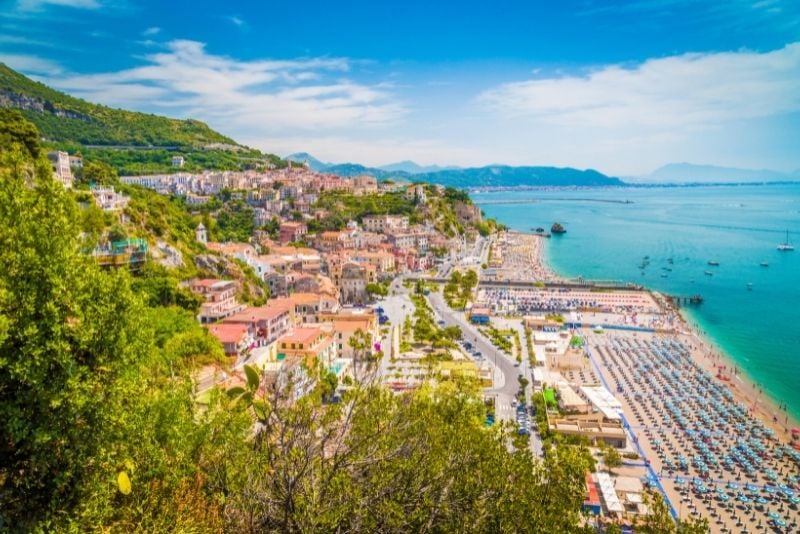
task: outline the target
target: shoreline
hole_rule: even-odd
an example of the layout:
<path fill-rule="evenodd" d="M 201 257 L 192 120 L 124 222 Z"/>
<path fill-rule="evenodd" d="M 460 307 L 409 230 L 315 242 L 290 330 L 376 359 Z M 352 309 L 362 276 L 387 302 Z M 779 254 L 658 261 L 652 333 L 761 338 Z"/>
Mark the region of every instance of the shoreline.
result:
<path fill-rule="evenodd" d="M 680 309 L 668 304 L 661 293 L 644 285 L 643 290 L 656 297 L 665 314 L 674 318 L 680 326 L 675 332 L 676 336 L 685 340 L 693 347 L 692 356 L 694 361 L 728 388 L 740 403 L 746 405 L 752 414 L 774 431 L 776 436 L 790 444 L 792 428 L 800 428 L 800 420 L 787 411 L 782 410 L 778 401 L 757 385 L 753 378 L 740 369 L 739 365 L 717 340 L 701 329 L 699 325 Z M 549 275 L 549 281 L 563 281 L 569 279 L 556 271 L 549 260 L 544 238 L 533 233 L 514 230 L 510 232 L 537 237 L 539 244 L 535 257 L 539 264 L 538 268 Z M 727 377 L 727 380 L 721 379 L 720 376 Z M 725 369 L 719 370 L 721 364 Z"/>

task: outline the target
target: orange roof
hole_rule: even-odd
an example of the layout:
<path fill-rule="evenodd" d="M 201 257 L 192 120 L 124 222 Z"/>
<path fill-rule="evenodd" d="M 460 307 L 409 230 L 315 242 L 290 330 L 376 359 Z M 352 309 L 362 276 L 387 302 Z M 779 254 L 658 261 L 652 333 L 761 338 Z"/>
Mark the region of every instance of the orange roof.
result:
<path fill-rule="evenodd" d="M 320 294 L 310 293 L 305 293 L 302 292 L 298 293 L 294 293 L 287 298 L 292 302 L 296 304 L 315 304 L 319 302 L 321 298 Z"/>
<path fill-rule="evenodd" d="M 223 280 L 218 279 L 208 278 L 206 279 L 199 279 L 191 281 L 190 284 L 194 286 L 210 287 L 217 283 Z"/>
<path fill-rule="evenodd" d="M 322 334 L 322 330 L 317 327 L 298 327 L 283 336 L 279 339 L 280 342 L 297 343 L 303 343 L 308 344 L 314 341 Z"/>
<path fill-rule="evenodd" d="M 216 324 L 208 326 L 209 332 L 219 339 L 223 343 L 239 343 L 247 334 L 247 327 L 242 324 L 236 324 L 224 323 L 222 324 Z"/>
<path fill-rule="evenodd" d="M 225 319 L 223 323 L 247 323 L 266 320 L 267 321 L 277 318 L 282 314 L 290 311 L 290 305 L 282 299 L 273 299 L 264 306 L 256 307 L 249 307 Z"/>
<path fill-rule="evenodd" d="M 371 320 L 364 318 L 357 319 L 347 319 L 343 320 L 339 319 L 335 319 L 332 321 L 335 331 L 349 332 L 353 332 L 359 329 L 367 333 L 370 329 Z"/>

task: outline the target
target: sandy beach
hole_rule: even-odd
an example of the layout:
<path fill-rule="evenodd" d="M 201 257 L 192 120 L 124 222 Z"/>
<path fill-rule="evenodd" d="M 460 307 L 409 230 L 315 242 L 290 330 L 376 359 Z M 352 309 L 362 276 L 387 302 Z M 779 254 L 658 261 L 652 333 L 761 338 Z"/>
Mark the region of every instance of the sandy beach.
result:
<path fill-rule="evenodd" d="M 610 293 L 602 298 L 584 290 L 562 290 L 555 294 L 547 288 L 483 288 L 481 298 L 494 305 L 498 313 L 515 316 L 544 312 L 573 312 L 584 326 L 573 332 L 585 339 L 585 353 L 589 360 L 581 370 L 565 371 L 563 363 L 547 362 L 571 384 L 576 386 L 595 376 L 621 401 L 626 427 L 644 464 L 624 468 L 647 479 L 662 490 L 677 515 L 708 517 L 712 532 L 795 531 L 800 520 L 800 453 L 791 447 L 791 430 L 798 425 L 748 378 L 740 373 L 734 363 L 689 323 L 666 296 L 646 290 L 636 291 L 637 296 Z M 517 234 L 505 239 L 498 271 L 519 273 L 519 277 L 552 273 L 543 261 L 542 238 Z M 524 258 L 539 264 L 528 268 L 518 265 Z M 554 273 L 552 278 L 532 278 L 549 281 L 561 280 Z M 517 247 L 525 253 L 510 252 Z"/>

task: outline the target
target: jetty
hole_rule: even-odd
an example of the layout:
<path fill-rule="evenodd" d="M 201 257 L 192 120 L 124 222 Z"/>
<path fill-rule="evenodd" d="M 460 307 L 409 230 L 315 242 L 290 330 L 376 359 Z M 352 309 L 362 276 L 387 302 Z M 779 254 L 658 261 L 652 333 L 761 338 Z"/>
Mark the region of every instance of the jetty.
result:
<path fill-rule="evenodd" d="M 697 294 L 691 296 L 673 295 L 665 295 L 668 300 L 678 306 L 685 305 L 698 305 L 703 303 L 704 299 L 701 295 Z"/>

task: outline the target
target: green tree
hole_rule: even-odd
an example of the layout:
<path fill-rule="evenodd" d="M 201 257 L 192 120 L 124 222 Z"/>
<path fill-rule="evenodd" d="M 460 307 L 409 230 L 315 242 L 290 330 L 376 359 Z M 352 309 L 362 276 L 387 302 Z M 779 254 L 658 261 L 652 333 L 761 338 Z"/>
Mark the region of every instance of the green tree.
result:
<path fill-rule="evenodd" d="M 0 108 L 0 150 L 10 150 L 15 143 L 24 151 L 26 156 L 33 159 L 38 158 L 40 153 L 39 134 L 35 126 L 24 118 L 20 112 L 14 109 L 8 108 Z"/>
<path fill-rule="evenodd" d="M 101 161 L 85 161 L 82 169 L 76 172 L 76 178 L 79 178 L 79 183 L 88 184 L 93 184 L 106 186 L 118 183 L 118 178 L 117 171 L 108 164 Z"/>

